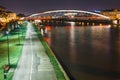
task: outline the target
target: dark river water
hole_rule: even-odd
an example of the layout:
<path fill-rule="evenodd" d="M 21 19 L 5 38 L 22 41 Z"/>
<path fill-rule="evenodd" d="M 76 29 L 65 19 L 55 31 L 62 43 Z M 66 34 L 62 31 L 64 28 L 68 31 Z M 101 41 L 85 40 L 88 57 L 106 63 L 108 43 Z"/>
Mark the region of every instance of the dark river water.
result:
<path fill-rule="evenodd" d="M 76 80 L 120 80 L 120 26 L 103 25 L 99 26 L 74 26 L 74 22 L 73 24 L 72 22 L 70 26 L 46 26 L 46 30 L 44 36 L 44 38 L 47 42 L 55 54 L 61 58 L 63 62 Z"/>

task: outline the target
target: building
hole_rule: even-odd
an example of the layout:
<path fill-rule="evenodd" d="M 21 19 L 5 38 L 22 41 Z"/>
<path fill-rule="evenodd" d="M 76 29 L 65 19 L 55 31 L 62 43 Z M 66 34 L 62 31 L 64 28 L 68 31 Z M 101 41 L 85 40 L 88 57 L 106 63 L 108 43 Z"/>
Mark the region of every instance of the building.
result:
<path fill-rule="evenodd" d="M 16 17 L 16 13 L 12 12 L 7 12 L 7 18 L 10 20 L 8 21 L 15 20 L 17 16 Z"/>
<path fill-rule="evenodd" d="M 102 14 L 106 16 L 110 17 L 111 20 L 119 19 L 120 21 L 120 10 L 116 9 L 112 9 L 110 10 L 102 10 L 101 13 Z"/>
<path fill-rule="evenodd" d="M 0 28 L 3 27 L 5 27 L 7 22 L 8 23 L 11 21 L 16 19 L 16 13 L 5 10 L 7 9 L 1 6 L 0 7 Z"/>

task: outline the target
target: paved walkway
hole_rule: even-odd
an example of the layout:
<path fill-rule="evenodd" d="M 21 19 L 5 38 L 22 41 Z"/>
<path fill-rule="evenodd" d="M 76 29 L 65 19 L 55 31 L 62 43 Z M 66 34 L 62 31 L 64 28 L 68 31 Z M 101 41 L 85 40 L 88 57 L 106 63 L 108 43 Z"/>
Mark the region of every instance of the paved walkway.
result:
<path fill-rule="evenodd" d="M 15 71 L 13 78 L 13 80 L 57 80 L 56 75 L 53 68 L 52 64 L 51 64 L 49 59 L 37 35 L 33 28 L 32 24 L 30 23 L 29 22 L 27 27 L 28 27 L 26 34 L 26 37 L 22 53 L 21 57 L 19 61 L 18 66 Z"/>

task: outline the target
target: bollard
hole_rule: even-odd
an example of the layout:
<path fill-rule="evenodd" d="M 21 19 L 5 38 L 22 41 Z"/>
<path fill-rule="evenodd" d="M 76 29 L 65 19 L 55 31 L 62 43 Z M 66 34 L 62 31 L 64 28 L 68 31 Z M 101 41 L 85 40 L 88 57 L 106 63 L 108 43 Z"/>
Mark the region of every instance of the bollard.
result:
<path fill-rule="evenodd" d="M 7 65 L 6 65 L 2 68 L 4 68 L 4 80 L 7 80 L 7 73 L 10 67 Z"/>
<path fill-rule="evenodd" d="M 4 80 L 7 80 L 7 72 L 4 68 Z"/>

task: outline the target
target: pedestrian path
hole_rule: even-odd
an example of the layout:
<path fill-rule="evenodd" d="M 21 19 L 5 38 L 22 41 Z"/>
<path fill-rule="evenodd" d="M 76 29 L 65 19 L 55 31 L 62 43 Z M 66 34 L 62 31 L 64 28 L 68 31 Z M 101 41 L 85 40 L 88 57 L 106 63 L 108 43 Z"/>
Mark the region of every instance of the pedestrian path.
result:
<path fill-rule="evenodd" d="M 18 63 L 18 65 L 15 71 L 13 78 L 13 80 L 57 80 L 55 72 L 51 63 L 50 62 L 49 58 L 46 53 L 43 46 L 42 45 L 42 44 L 39 39 L 31 23 L 28 23 L 27 29 L 25 42 L 23 48 L 22 54 L 20 59 Z"/>

